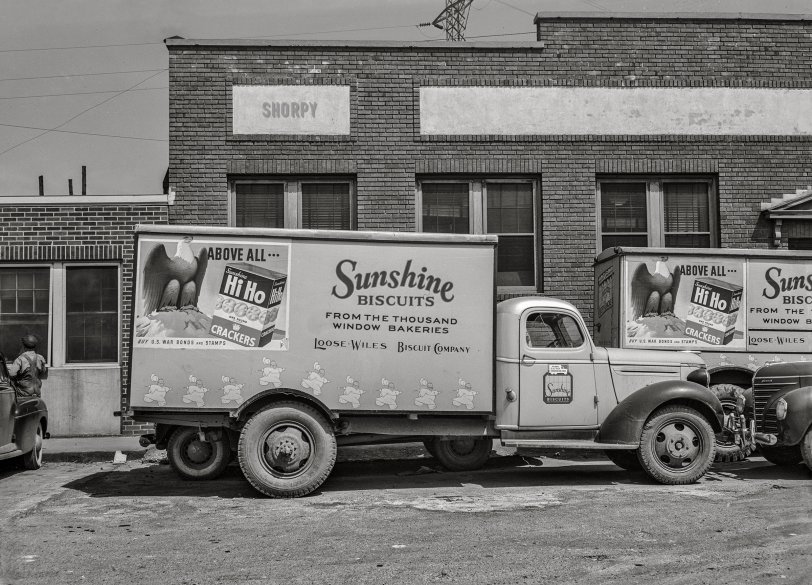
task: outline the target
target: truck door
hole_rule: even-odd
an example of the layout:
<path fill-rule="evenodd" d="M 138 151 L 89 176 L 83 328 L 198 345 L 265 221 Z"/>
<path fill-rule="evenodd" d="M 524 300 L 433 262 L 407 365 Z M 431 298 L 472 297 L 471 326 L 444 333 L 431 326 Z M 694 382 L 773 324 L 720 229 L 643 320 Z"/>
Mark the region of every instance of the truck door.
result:
<path fill-rule="evenodd" d="M 522 315 L 520 331 L 521 337 L 519 426 L 524 428 L 543 427 L 596 427 L 598 423 L 598 414 L 596 402 L 596 384 L 591 345 L 580 320 L 566 311 L 554 309 L 530 309 Z"/>

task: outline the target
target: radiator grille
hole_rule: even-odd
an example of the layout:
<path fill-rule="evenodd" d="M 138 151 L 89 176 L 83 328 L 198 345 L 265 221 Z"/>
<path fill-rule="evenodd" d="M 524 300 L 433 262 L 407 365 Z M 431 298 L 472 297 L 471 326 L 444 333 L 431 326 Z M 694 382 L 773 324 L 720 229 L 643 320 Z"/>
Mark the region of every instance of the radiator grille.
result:
<path fill-rule="evenodd" d="M 756 432 L 776 434 L 778 430 L 775 408 L 771 407 L 767 410 L 766 405 L 769 400 L 777 391 L 785 388 L 785 386 L 756 386 L 754 389 L 754 419 L 756 422 Z"/>

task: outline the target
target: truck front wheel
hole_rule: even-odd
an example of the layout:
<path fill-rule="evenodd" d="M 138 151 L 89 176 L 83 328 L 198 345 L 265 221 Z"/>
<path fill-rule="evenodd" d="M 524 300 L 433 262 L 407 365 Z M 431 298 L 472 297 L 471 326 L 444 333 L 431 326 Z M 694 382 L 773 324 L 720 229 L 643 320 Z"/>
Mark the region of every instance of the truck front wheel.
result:
<path fill-rule="evenodd" d="M 255 489 L 268 496 L 286 498 L 303 496 L 317 489 L 327 478 L 335 463 L 337 451 L 336 439 L 329 423 L 316 409 L 308 405 L 294 402 L 281 402 L 256 413 L 248 420 L 241 432 L 238 451 L 240 465 L 245 476 Z"/>
<path fill-rule="evenodd" d="M 773 446 L 759 445 L 759 453 L 769 462 L 779 466 L 791 466 L 796 465 L 802 461 L 803 457 L 800 445 L 788 446 Z"/>
<path fill-rule="evenodd" d="M 644 426 L 641 436 L 638 457 L 645 472 L 654 480 L 663 484 L 673 485 L 694 483 L 702 477 L 713 463 L 715 451 L 715 441 L 713 429 L 705 418 L 691 407 L 678 405 L 661 407 L 653 413 Z"/>
<path fill-rule="evenodd" d="M 489 458 L 493 443 L 492 439 L 480 437 L 459 437 L 447 440 L 435 439 L 431 442 L 432 448 L 429 450 L 442 466 L 451 471 L 468 471 L 481 468 Z"/>
<path fill-rule="evenodd" d="M 167 445 L 167 454 L 169 462 L 174 471 L 182 478 L 186 480 L 198 481 L 214 479 L 222 474 L 228 466 L 231 456 L 231 451 L 228 439 L 222 429 L 208 429 L 204 431 L 197 428 L 183 426 L 177 428 L 172 434 Z"/>

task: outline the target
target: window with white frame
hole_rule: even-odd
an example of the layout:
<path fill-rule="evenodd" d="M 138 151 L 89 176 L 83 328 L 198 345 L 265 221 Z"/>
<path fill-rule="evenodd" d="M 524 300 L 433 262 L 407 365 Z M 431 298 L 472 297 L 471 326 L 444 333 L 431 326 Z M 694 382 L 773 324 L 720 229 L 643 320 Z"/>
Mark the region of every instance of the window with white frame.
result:
<path fill-rule="evenodd" d="M 619 246 L 705 248 L 718 246 L 718 229 L 715 182 L 708 178 L 665 177 L 661 178 L 598 178 L 597 183 L 599 218 L 598 250 Z"/>
<path fill-rule="evenodd" d="M 232 182 L 231 189 L 230 224 L 239 227 L 259 227 L 350 230 L 355 228 L 354 211 L 354 183 L 348 180 L 303 180 L 241 180 Z"/>
<path fill-rule="evenodd" d="M 119 267 L 115 265 L 84 265 L 64 263 L 54 263 L 47 266 L 0 266 L 0 348 L 8 359 L 15 357 L 20 352 L 20 338 L 29 332 L 41 339 L 37 350 L 53 365 L 119 363 L 120 308 Z"/>
<path fill-rule="evenodd" d="M 65 363 L 118 362 L 118 323 L 119 305 L 118 271 L 116 266 L 87 266 L 75 267 L 67 266 L 65 272 Z"/>
<path fill-rule="evenodd" d="M 536 287 L 536 235 L 535 213 L 537 193 L 536 184 L 533 180 L 477 180 L 469 181 L 424 179 L 418 183 L 418 229 L 423 232 L 448 233 L 494 234 L 499 235 L 497 285 L 501 287 Z"/>

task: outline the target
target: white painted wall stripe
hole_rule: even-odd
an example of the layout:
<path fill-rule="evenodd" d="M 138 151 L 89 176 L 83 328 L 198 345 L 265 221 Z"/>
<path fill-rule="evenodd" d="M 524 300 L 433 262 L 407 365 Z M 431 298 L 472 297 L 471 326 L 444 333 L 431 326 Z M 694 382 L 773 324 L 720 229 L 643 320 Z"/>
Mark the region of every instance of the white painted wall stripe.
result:
<path fill-rule="evenodd" d="M 232 133 L 237 135 L 350 135 L 350 86 L 310 85 L 266 85 L 260 86 L 234 85 L 233 93 Z"/>
<path fill-rule="evenodd" d="M 812 135 L 812 89 L 734 88 L 589 88 L 551 87 L 421 87 L 420 92 L 420 134 L 425 135 L 658 135 Z"/>

